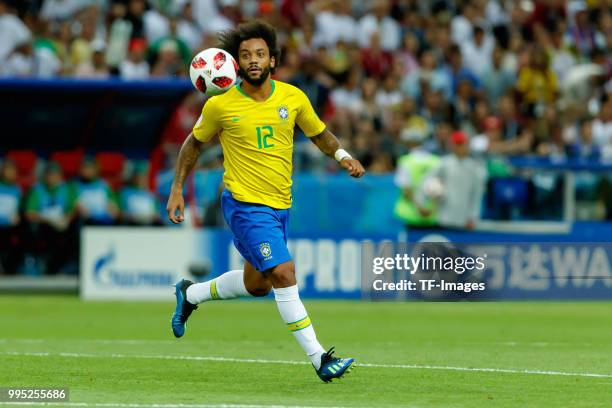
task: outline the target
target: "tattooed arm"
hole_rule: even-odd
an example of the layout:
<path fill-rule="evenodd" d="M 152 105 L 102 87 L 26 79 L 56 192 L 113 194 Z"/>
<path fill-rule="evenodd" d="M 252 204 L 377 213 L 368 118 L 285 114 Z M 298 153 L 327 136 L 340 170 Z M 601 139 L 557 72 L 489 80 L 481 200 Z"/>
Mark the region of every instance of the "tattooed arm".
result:
<path fill-rule="evenodd" d="M 176 167 L 170 195 L 167 204 L 167 211 L 169 219 L 174 223 L 181 223 L 184 219 L 184 209 L 185 205 L 182 192 L 184 183 L 187 177 L 194 167 L 205 145 L 205 144 L 199 141 L 191 134 L 190 134 L 183 144 L 180 150 Z"/>

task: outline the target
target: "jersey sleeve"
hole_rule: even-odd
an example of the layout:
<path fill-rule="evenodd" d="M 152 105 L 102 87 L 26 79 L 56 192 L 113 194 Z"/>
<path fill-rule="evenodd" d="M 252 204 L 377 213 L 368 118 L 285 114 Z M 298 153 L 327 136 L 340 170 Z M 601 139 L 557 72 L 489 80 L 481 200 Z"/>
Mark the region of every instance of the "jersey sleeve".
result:
<path fill-rule="evenodd" d="M 200 116 L 193 128 L 193 134 L 196 139 L 202 142 L 208 142 L 213 136 L 217 134 L 220 129 L 220 120 L 218 106 L 215 99 L 211 98 L 205 103 Z"/>
<path fill-rule="evenodd" d="M 319 118 L 306 95 L 301 91 L 299 91 L 299 106 L 298 113 L 296 117 L 296 122 L 297 124 L 307 137 L 312 137 L 321 133 L 325 130 L 326 126 Z"/>

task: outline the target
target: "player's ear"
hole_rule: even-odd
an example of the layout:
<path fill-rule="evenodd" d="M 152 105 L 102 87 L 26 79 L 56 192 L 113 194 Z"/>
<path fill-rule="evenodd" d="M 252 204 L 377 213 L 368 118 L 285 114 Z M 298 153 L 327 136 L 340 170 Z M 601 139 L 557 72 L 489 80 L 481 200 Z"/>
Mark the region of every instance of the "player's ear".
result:
<path fill-rule="evenodd" d="M 276 57 L 272 56 L 270 59 L 270 67 L 271 69 L 275 69 L 276 67 Z"/>

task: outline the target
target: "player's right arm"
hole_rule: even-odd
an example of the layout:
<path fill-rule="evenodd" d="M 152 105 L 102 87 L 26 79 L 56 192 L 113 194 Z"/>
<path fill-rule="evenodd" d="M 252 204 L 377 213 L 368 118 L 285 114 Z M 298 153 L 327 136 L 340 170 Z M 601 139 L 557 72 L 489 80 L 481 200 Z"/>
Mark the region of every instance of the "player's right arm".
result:
<path fill-rule="evenodd" d="M 216 103 L 214 103 L 214 99 L 209 99 L 204 106 L 202 113 L 195 125 L 191 134 L 187 137 L 180 150 L 176 166 L 174 179 L 172 185 L 171 190 L 166 209 L 170 220 L 175 224 L 183 221 L 185 204 L 182 192 L 186 178 L 195 166 L 200 155 L 206 144 L 220 131 L 220 127 L 218 123 L 218 115 Z"/>

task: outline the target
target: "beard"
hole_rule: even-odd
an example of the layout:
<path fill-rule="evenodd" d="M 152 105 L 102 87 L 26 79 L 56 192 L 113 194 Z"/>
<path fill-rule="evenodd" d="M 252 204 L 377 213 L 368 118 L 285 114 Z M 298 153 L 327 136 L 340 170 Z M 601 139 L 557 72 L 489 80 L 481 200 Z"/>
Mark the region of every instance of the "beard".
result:
<path fill-rule="evenodd" d="M 268 67 L 263 68 L 259 77 L 255 78 L 250 77 L 248 72 L 239 67 L 238 73 L 242 79 L 251 85 L 258 87 L 262 85 L 268 78 L 270 74 L 270 66 L 266 66 Z"/>

